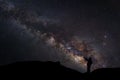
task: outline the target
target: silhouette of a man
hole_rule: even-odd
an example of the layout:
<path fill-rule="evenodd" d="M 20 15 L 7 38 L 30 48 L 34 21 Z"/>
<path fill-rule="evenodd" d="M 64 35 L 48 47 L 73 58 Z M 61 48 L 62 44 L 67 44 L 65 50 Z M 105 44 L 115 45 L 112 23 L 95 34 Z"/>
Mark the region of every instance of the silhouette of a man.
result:
<path fill-rule="evenodd" d="M 90 56 L 89 58 L 85 58 L 85 59 L 87 62 L 87 73 L 90 73 L 90 71 L 92 63 L 92 58 Z"/>

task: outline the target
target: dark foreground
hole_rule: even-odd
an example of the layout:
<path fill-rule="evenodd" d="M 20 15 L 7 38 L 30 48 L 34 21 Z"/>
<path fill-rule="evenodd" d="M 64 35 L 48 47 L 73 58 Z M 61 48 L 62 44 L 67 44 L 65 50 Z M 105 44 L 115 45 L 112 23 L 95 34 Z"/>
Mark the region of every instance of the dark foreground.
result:
<path fill-rule="evenodd" d="M 59 64 L 61 63 L 57 62 L 44 62 L 30 61 L 28 62 L 18 62 L 16 63 L 3 66 L 0 67 L 0 71 L 2 74 L 3 75 L 12 75 L 13 77 L 18 76 L 20 76 L 17 78 L 24 76 L 30 78 L 32 77 L 37 78 L 40 80 L 44 80 L 48 79 L 50 80 L 54 79 L 56 80 L 60 79 L 61 80 L 68 79 L 72 80 L 70 79 L 75 80 L 75 79 L 80 80 L 103 80 L 107 79 L 106 80 L 110 79 L 115 80 L 120 80 L 120 68 L 116 68 L 112 69 L 112 68 L 103 69 L 99 69 L 94 71 L 90 73 L 81 73 L 65 67 Z"/>

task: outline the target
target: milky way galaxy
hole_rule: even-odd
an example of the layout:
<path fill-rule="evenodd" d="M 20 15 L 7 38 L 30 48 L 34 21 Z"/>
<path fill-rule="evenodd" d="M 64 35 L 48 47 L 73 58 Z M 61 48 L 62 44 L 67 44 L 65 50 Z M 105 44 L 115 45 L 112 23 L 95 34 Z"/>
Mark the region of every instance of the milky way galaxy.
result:
<path fill-rule="evenodd" d="M 86 58 L 92 58 L 93 63 L 91 67 L 92 71 L 99 68 L 111 68 L 120 67 L 120 62 L 119 64 L 120 56 L 119 50 L 120 44 L 120 35 L 119 28 L 120 24 L 119 22 L 120 14 L 119 16 L 120 11 L 118 10 L 120 7 L 117 1 L 115 0 L 108 0 L 100 1 L 88 0 L 90 1 L 84 0 L 50 0 L 0 0 L 0 55 L 0 65 L 7 64 L 19 61 L 37 61 L 60 61 L 61 64 L 67 67 L 77 70 L 81 72 L 86 72 L 87 66 L 87 62 Z"/>

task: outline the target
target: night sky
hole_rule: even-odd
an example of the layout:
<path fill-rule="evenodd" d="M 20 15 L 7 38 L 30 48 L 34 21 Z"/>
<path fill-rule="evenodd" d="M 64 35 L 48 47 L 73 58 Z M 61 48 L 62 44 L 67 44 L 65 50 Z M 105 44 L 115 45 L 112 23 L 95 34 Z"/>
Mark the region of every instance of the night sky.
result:
<path fill-rule="evenodd" d="M 87 64 L 83 57 L 88 57 L 92 55 L 93 59 L 93 63 L 92 70 L 99 68 L 111 68 L 120 67 L 120 48 L 119 50 L 120 44 L 120 33 L 119 29 L 120 23 L 120 4 L 119 6 L 120 1 L 118 0 L 0 0 L 0 65 L 14 63 L 14 62 L 23 61 L 52 61 L 54 62 L 59 61 L 64 65 L 73 69 L 77 70 L 81 72 L 85 72 L 86 70 L 87 69 L 83 67 Z M 82 59 L 83 63 L 76 60 L 79 56 L 81 57 L 82 55 Z M 65 49 L 61 49 L 60 44 L 62 44 L 63 45 Z M 87 47 L 84 46 L 87 45 Z"/>

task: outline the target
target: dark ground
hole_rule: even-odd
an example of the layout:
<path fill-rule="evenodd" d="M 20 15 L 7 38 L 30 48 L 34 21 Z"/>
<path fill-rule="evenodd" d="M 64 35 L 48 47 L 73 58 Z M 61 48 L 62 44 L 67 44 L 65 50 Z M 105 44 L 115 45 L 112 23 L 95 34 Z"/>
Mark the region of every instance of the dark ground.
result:
<path fill-rule="evenodd" d="M 34 61 L 31 61 L 27 62 L 19 62 L 3 66 L 0 66 L 0 73 L 2 73 L 2 75 L 12 75 L 12 77 L 14 77 L 19 76 L 16 78 L 22 77 L 24 76 L 29 78 L 33 77 L 38 79 L 41 80 L 50 79 L 50 80 L 54 79 L 59 80 L 57 79 L 65 80 L 63 79 L 68 79 L 72 80 L 70 79 L 76 80 L 74 79 L 81 80 L 106 80 L 104 79 L 108 80 L 110 79 L 115 80 L 119 80 L 120 78 L 119 74 L 120 72 L 120 68 L 116 68 L 112 69 L 113 68 L 99 69 L 94 71 L 90 73 L 81 73 L 65 67 L 59 64 L 61 63 L 57 62 L 44 62 Z"/>

